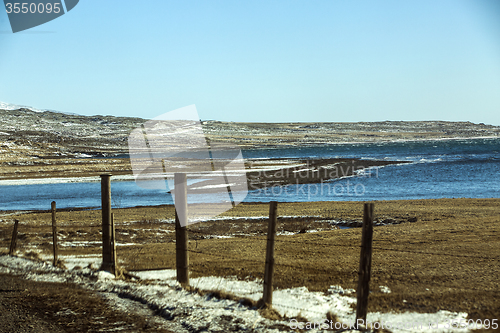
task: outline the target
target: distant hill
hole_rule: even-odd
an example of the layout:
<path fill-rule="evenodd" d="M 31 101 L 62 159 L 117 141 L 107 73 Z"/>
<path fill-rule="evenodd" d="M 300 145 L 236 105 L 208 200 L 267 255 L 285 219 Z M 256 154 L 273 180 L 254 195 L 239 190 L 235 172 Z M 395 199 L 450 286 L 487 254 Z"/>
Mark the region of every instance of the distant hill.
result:
<path fill-rule="evenodd" d="M 146 119 L 126 117 L 104 116 L 87 116 L 43 110 L 32 110 L 28 108 L 19 108 L 10 110 L 0 109 L 0 160 L 23 160 L 23 156 L 46 158 L 57 157 L 79 157 L 83 156 L 104 157 L 122 155 L 128 152 L 127 137 L 132 130 L 144 123 Z M 244 148 L 271 147 L 291 145 L 298 146 L 305 146 L 334 143 L 363 142 L 376 142 L 398 140 L 417 140 L 428 139 L 486 137 L 500 137 L 500 127 L 496 126 L 467 122 L 421 121 L 413 122 L 397 121 L 344 123 L 246 123 L 211 121 L 202 121 L 204 132 L 212 142 L 225 142 L 239 145 Z"/>

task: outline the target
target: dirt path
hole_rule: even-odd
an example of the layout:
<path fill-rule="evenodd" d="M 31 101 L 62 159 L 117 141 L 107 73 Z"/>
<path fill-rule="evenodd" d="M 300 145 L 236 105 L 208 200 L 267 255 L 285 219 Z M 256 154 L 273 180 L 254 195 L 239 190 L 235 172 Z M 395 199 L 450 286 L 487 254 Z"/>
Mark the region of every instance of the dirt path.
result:
<path fill-rule="evenodd" d="M 108 303 L 101 297 L 89 291 L 84 290 L 72 284 L 67 284 L 29 281 L 15 276 L 0 274 L 0 332 L 13 333 L 23 332 L 44 333 L 77 332 L 101 332 L 118 330 L 122 332 L 171 332 L 158 327 L 147 318 L 131 313 L 126 313 L 112 309 Z"/>

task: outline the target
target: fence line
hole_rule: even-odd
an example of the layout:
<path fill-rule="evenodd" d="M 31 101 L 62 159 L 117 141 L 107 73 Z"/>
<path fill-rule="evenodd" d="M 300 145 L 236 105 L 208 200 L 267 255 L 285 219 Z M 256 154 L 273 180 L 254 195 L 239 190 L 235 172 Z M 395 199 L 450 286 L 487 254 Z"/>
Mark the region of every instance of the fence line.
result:
<path fill-rule="evenodd" d="M 56 213 L 56 202 L 52 201 L 51 205 L 52 219 L 52 224 L 53 244 L 53 266 L 57 266 L 58 260 L 58 251 L 57 234 Z"/>
<path fill-rule="evenodd" d="M 17 243 L 18 229 L 19 220 L 16 219 L 14 224 L 9 251 L 9 255 L 14 255 L 17 247 Z"/>
<path fill-rule="evenodd" d="M 427 255 L 431 255 L 448 257 L 467 258 L 490 260 L 500 260 L 500 257 L 490 257 L 474 255 L 432 252 L 409 250 L 384 247 L 374 245 L 373 250 Z M 293 241 L 295 240 L 285 239 L 297 235 L 303 235 L 298 233 L 294 235 L 281 235 L 276 238 L 274 242 L 281 243 L 290 243 L 302 245 L 313 245 L 323 247 L 327 246 L 329 247 L 352 248 L 359 248 L 362 246 L 353 244 L 353 245 L 336 244 L 325 242 L 321 243 L 308 241 Z M 60 234 L 66 232 L 65 228 L 76 228 L 87 229 L 102 228 L 102 225 L 74 224 L 70 222 L 65 222 L 57 221 L 57 233 Z M 19 234 L 35 231 L 40 229 L 45 230 L 48 234 L 52 231 L 50 225 L 30 225 L 20 224 Z M 208 252 L 196 251 L 192 250 L 188 250 L 189 252 L 216 256 L 218 255 Z M 373 239 L 374 244 L 384 241 L 390 241 L 390 239 Z M 191 233 L 207 234 L 206 233 L 192 230 L 187 230 Z M 251 236 L 257 240 L 266 237 L 264 236 Z M 237 242 L 240 240 L 225 239 L 226 242 Z M 320 251 L 314 248 L 314 252 L 327 253 L 327 251 Z M 240 259 L 244 261 L 257 261 L 254 259 Z M 116 226 L 121 226 L 121 223 L 117 223 Z M 249 237 L 243 235 L 240 237 Z M 238 235 L 234 238 L 239 238 Z"/>
<path fill-rule="evenodd" d="M 431 252 L 399 249 L 381 246 L 372 246 L 372 250 L 377 251 L 397 252 L 423 255 L 490 260 L 499 260 L 500 257 L 489 257 L 471 254 L 460 254 Z M 316 253 L 331 253 L 326 250 L 321 252 L 321 248 L 328 247 L 334 247 L 354 249 L 359 248 L 363 248 L 363 245 L 357 245 L 335 244 L 328 241 L 305 241 L 295 240 L 288 238 L 294 236 L 283 236 L 273 239 L 273 242 L 293 244 L 299 244 L 302 246 L 310 245 L 319 247 L 311 250 Z M 249 259 L 205 251 L 188 249 L 187 245 L 184 251 L 187 253 L 200 254 L 222 259 L 226 261 L 251 262 L 253 264 L 265 265 L 267 272 L 267 265 L 270 261 L 269 254 L 266 254 L 266 260 Z M 104 216 L 103 219 L 103 225 L 89 225 L 66 223 L 59 223 L 58 227 L 85 228 L 104 228 Z M 302 268 L 309 265 L 306 263 L 302 264 L 284 263 L 272 258 L 272 266 L 277 265 L 281 267 Z M 54 256 L 54 265 L 57 261 L 56 246 L 57 242 L 56 238 L 57 230 L 55 222 L 55 204 L 52 210 L 53 214 Z M 480 292 L 485 292 L 499 294 L 500 290 L 487 290 L 475 288 L 450 287 L 458 290 Z M 313 310 L 275 303 L 276 306 L 302 311 L 321 313 Z M 202 274 L 206 272 L 206 269 L 198 269 L 198 265 L 185 265 L 184 268 L 188 268 L 193 272 Z M 271 297 L 269 302 L 269 289 L 265 290 L 263 298 L 267 298 L 267 303 L 271 304 L 272 300 L 272 278 L 269 283 L 271 288 Z M 44 225 L 30 226 L 21 225 L 21 229 L 33 229 L 35 230 L 49 227 Z M 201 234 L 206 235 L 206 231 L 201 231 L 189 229 L 185 227 L 184 230 L 196 234 Z M 374 244 L 390 241 L 392 239 L 373 239 Z M 257 241 L 263 241 L 265 236 L 263 235 L 252 236 Z M 16 220 L 13 234 L 18 232 L 18 221 Z M 11 251 L 15 249 L 16 244 L 13 236 L 13 240 L 11 244 Z M 222 270 L 230 270 L 235 269 L 232 267 L 218 267 Z M 172 269 L 166 268 L 140 269 L 143 270 L 149 270 Z M 227 240 L 228 243 L 238 242 L 238 238 L 234 240 Z M 264 280 L 270 281 L 267 278 L 269 273 L 264 273 Z M 116 245 L 114 236 L 111 244 Z M 279 217 L 275 216 L 275 220 L 281 220 Z M 111 252 L 117 254 L 116 250 Z M 364 314 L 361 312 L 360 317 Z M 270 213 L 270 221 L 272 219 Z M 303 235 L 299 233 L 295 235 Z M 187 272 L 185 276 L 189 276 Z"/>

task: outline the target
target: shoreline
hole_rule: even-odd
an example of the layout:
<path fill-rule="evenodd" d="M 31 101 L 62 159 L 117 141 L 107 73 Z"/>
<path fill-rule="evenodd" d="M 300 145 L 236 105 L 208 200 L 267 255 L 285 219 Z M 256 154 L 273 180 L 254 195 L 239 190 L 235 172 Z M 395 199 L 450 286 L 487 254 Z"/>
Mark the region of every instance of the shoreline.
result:
<path fill-rule="evenodd" d="M 340 168 L 341 174 L 337 172 L 337 176 L 333 175 L 326 177 L 320 177 L 320 180 L 340 178 L 340 176 L 354 176 L 356 171 L 363 170 L 373 167 L 380 167 L 393 164 L 398 164 L 413 163 L 410 161 L 396 161 L 353 158 L 261 158 L 257 159 L 245 159 L 245 169 L 240 171 L 247 174 L 247 181 L 255 180 L 259 173 L 271 172 L 276 173 L 282 171 L 283 176 L 279 179 L 284 182 L 284 172 L 289 179 L 290 172 L 300 172 L 308 170 L 307 168 L 312 167 L 317 168 L 325 172 L 327 168 Z M 74 164 L 64 164 L 63 169 L 50 171 L 46 170 L 45 173 L 35 172 L 36 166 L 24 166 L 20 167 L 13 173 L 18 176 L 8 175 L 4 169 L 3 176 L 0 172 L 0 186 L 5 185 L 17 185 L 16 181 L 24 181 L 28 184 L 94 182 L 101 173 L 112 173 L 115 181 L 127 181 L 135 179 L 131 167 L 125 170 L 123 168 L 123 164 L 114 167 L 119 170 L 109 170 L 113 168 L 105 168 L 101 165 L 96 166 L 93 171 L 82 169 L 82 165 Z M 56 167 L 58 165 L 43 165 L 42 168 Z M 349 172 L 349 163 L 356 167 L 356 170 L 351 168 Z M 128 159 L 126 163 L 130 166 Z M 53 181 L 43 180 L 45 179 L 50 179 Z M 100 167 L 103 170 L 96 170 Z M 104 162 L 110 162 L 104 159 Z"/>
<path fill-rule="evenodd" d="M 278 201 L 278 205 L 287 207 L 288 214 L 284 217 L 301 217 L 318 218 L 323 216 L 320 214 L 307 213 L 304 215 L 290 213 L 295 207 L 301 212 L 316 211 L 316 208 L 306 208 L 315 205 L 321 208 L 327 208 L 328 206 L 347 205 L 361 205 L 365 203 L 370 203 L 386 205 L 399 205 L 418 204 L 419 206 L 444 202 L 451 204 L 454 202 L 484 202 L 497 201 L 500 207 L 500 198 L 474 198 L 470 197 L 450 198 L 442 198 L 401 199 L 389 200 L 362 200 L 356 201 L 352 200 L 334 201 L 288 201 L 284 202 Z M 209 220 L 225 219 L 229 217 L 234 218 L 253 218 L 257 216 L 267 219 L 268 208 L 270 201 L 261 201 L 257 202 L 242 202 L 231 209 Z M 113 211 L 123 212 L 128 211 L 143 211 L 166 210 L 167 212 L 174 211 L 175 204 L 162 204 L 158 205 L 142 205 L 127 207 L 112 208 Z M 51 209 L 33 209 L 21 210 L 18 209 L 14 210 L 0 210 L 0 217 L 13 216 L 18 216 L 29 214 L 50 214 Z M 57 212 L 63 212 L 68 213 L 75 212 L 96 212 L 101 211 L 101 207 L 91 206 L 87 207 L 73 207 L 57 208 Z"/>
<path fill-rule="evenodd" d="M 35 150 L 26 156 L 27 152 L 26 147 L 16 153 L 16 149 L 10 147 L 0 158 L 0 180 L 52 178 L 91 177 L 101 174 L 111 172 L 117 175 L 123 175 L 132 174 L 132 168 L 128 157 L 124 157 L 122 149 L 117 152 L 120 156 L 114 158 L 114 153 L 110 152 L 108 157 L 88 157 L 82 158 L 67 156 L 42 156 Z M 281 144 L 262 145 L 258 144 L 250 146 L 240 145 L 242 151 L 274 150 L 290 148 L 309 148 L 329 146 L 389 144 L 428 142 L 458 141 L 465 140 L 491 140 L 500 139 L 500 135 L 468 137 L 464 136 L 456 137 L 394 139 L 389 140 L 377 139 L 370 141 L 352 141 L 348 142 L 342 141 L 327 141 L 320 143 L 316 142 L 312 143 L 304 142 L 288 142 Z M 245 159 L 246 162 L 254 162 L 280 160 L 287 158 L 281 158 L 254 157 Z M 309 160 L 305 156 L 294 160 Z M 12 158 L 15 154 L 19 158 Z"/>

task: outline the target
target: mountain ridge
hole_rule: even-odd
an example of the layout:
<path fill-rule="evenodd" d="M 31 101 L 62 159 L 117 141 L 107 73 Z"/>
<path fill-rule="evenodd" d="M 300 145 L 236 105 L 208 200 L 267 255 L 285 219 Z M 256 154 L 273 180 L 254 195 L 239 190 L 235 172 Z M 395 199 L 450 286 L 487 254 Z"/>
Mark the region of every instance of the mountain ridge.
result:
<path fill-rule="evenodd" d="M 418 140 L 485 137 L 500 137 L 500 126 L 477 124 L 470 122 L 424 121 L 339 122 L 292 122 L 270 123 L 230 122 L 203 120 L 202 129 L 211 142 L 235 144 L 247 149 L 290 145 L 299 146 L 326 144 L 362 142 L 382 142 L 398 140 Z M 131 131 L 148 120 L 137 117 L 125 117 L 96 115 L 88 116 L 63 113 L 56 111 L 35 111 L 25 108 L 8 110 L 0 109 L 0 143 L 10 142 L 10 145 L 43 146 L 49 155 L 59 156 L 63 153 L 77 158 L 82 154 L 100 157 L 121 155 L 128 153 L 127 138 Z"/>

